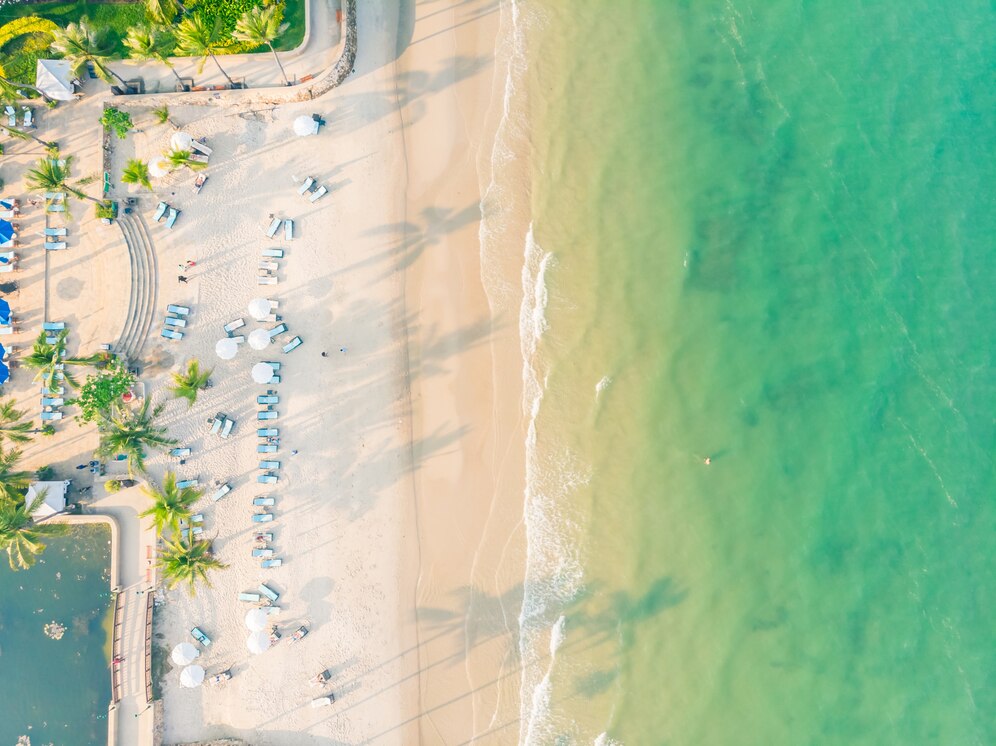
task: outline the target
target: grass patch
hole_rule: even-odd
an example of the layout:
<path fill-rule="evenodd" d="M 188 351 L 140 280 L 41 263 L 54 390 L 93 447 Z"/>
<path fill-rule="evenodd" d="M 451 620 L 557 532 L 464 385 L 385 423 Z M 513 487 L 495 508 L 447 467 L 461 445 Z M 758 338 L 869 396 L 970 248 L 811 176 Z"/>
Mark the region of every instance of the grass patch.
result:
<path fill-rule="evenodd" d="M 277 41 L 274 46 L 278 52 L 293 50 L 303 42 L 305 30 L 305 0 L 286 0 L 284 15 L 284 21 L 289 24 L 289 28 Z"/>

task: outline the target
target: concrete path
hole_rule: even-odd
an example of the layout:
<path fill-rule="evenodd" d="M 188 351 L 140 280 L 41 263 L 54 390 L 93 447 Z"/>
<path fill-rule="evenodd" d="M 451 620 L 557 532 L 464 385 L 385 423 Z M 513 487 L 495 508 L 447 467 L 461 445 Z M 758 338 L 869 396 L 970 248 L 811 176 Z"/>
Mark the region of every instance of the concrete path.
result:
<path fill-rule="evenodd" d="M 150 519 L 140 519 L 137 514 L 148 506 L 149 501 L 137 486 L 117 493 L 100 497 L 89 503 L 86 510 L 115 518 L 119 528 L 119 585 L 123 608 L 122 623 L 122 640 L 118 655 L 124 657 L 119 669 L 121 685 L 121 700 L 108 716 L 111 735 L 108 746 L 153 746 L 154 711 L 146 700 L 145 643 L 147 592 L 151 592 L 155 582 L 153 554 L 155 547 L 155 533 Z"/>

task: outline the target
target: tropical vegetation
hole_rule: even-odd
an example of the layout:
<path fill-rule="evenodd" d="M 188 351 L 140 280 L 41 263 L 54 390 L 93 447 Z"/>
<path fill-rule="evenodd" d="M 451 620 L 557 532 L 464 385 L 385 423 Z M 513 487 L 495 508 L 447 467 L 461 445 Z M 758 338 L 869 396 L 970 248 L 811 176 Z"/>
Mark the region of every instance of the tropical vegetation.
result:
<path fill-rule="evenodd" d="M 51 44 L 51 50 L 59 54 L 70 63 L 72 75 L 82 78 L 86 75 L 88 63 L 99 77 L 109 83 L 116 79 L 122 86 L 126 85 L 124 79 L 108 67 L 107 63 L 114 53 L 113 42 L 106 28 L 92 26 L 87 18 L 83 17 L 78 22 L 69 24 L 64 28 L 53 30 L 53 40 Z"/>
<path fill-rule="evenodd" d="M 42 492 L 28 505 L 23 498 L 0 497 L 0 548 L 6 551 L 11 569 L 16 570 L 30 568 L 36 561 L 37 557 L 45 548 L 44 540 L 54 536 L 64 535 L 69 529 L 68 525 L 60 523 L 36 523 L 33 518 L 33 514 L 44 500 L 46 493 Z"/>
<path fill-rule="evenodd" d="M 128 132 L 133 128 L 133 123 L 130 114 L 112 106 L 105 108 L 100 119 L 100 123 L 103 127 L 111 129 L 119 139 L 126 139 Z"/>
<path fill-rule="evenodd" d="M 83 422 L 90 422 L 109 417 L 116 407 L 121 404 L 123 395 L 131 389 L 135 382 L 135 378 L 121 362 L 113 361 L 105 368 L 87 376 L 76 397 L 67 403 L 77 405 L 81 410 L 76 420 Z"/>
<path fill-rule="evenodd" d="M 188 363 L 186 370 L 181 373 L 176 372 L 172 373 L 173 383 L 169 388 L 177 398 L 186 398 L 190 406 L 195 403 L 199 390 L 207 388 L 212 370 L 202 371 L 198 360 L 192 359 Z"/>
<path fill-rule="evenodd" d="M 198 161 L 192 160 L 192 152 L 189 150 L 170 150 L 164 154 L 167 161 L 175 168 L 179 168 L 185 166 L 194 170 L 199 169 L 206 168 L 207 164 Z"/>
<path fill-rule="evenodd" d="M 0 444 L 6 439 L 12 443 L 25 443 L 31 440 L 29 433 L 32 429 L 32 422 L 24 420 L 26 412 L 17 409 L 13 399 L 0 400 Z"/>
<path fill-rule="evenodd" d="M 137 184 L 142 186 L 151 191 L 152 187 L 148 164 L 140 159 L 129 159 L 122 173 L 122 182 L 129 184 Z"/>
<path fill-rule="evenodd" d="M 22 454 L 18 449 L 7 451 L 0 449 L 0 502 L 5 500 L 16 501 L 22 500 L 24 493 L 27 489 L 32 479 L 32 472 L 17 468 Z"/>
<path fill-rule="evenodd" d="M 71 173 L 72 156 L 68 156 L 63 159 L 55 158 L 46 158 L 39 160 L 34 168 L 27 171 L 26 178 L 29 189 L 42 192 L 67 192 L 81 199 L 86 199 L 96 203 L 101 201 L 86 194 L 76 186 L 70 184 L 69 180 Z"/>
<path fill-rule="evenodd" d="M 175 533 L 179 532 L 181 522 L 189 520 L 192 514 L 193 505 L 202 497 L 204 491 L 191 487 L 178 488 L 177 484 L 176 475 L 173 471 L 167 471 L 164 477 L 162 486 L 147 485 L 142 488 L 143 492 L 153 500 L 152 506 L 140 514 L 141 517 L 151 517 L 157 532 L 162 536 L 168 530 Z"/>
<path fill-rule="evenodd" d="M 200 58 L 197 69 L 198 73 L 202 72 L 206 60 L 210 57 L 230 85 L 235 86 L 234 82 L 220 64 L 216 55 L 222 53 L 225 46 L 222 35 L 222 27 L 220 21 L 211 19 L 203 13 L 193 13 L 182 20 L 176 29 L 177 51 L 185 55 Z"/>
<path fill-rule="evenodd" d="M 198 582 L 202 581 L 211 586 L 207 576 L 210 570 L 227 568 L 227 566 L 212 555 L 210 542 L 203 540 L 184 541 L 180 540 L 165 541 L 165 547 L 157 558 L 157 566 L 161 570 L 168 587 L 172 589 L 182 583 L 187 584 L 189 592 L 193 596 Z"/>
<path fill-rule="evenodd" d="M 166 428 L 160 425 L 156 421 L 165 406 L 161 404 L 152 409 L 150 399 L 145 399 L 137 410 L 118 409 L 98 422 L 99 445 L 95 452 L 98 457 L 110 459 L 122 454 L 127 457 L 129 473 L 145 472 L 146 449 L 164 449 L 175 444 L 176 441 L 168 437 Z"/>
<path fill-rule="evenodd" d="M 62 330 L 57 334 L 52 343 L 48 341 L 51 332 L 42 331 L 32 346 L 31 352 L 21 358 L 23 365 L 37 370 L 35 380 L 42 382 L 44 388 L 49 389 L 54 388 L 57 373 L 61 372 L 65 381 L 75 388 L 79 385 L 68 366 L 82 366 L 95 365 L 105 359 L 104 355 L 97 354 L 86 357 L 66 357 L 66 339 L 68 335 L 68 330 Z"/>
<path fill-rule="evenodd" d="M 285 85 L 290 84 L 285 71 L 274 48 L 273 43 L 277 38 L 287 31 L 289 24 L 282 22 L 283 16 L 283 3 L 259 7 L 254 7 L 243 13 L 236 23 L 232 36 L 241 41 L 251 44 L 253 48 L 264 46 L 268 47 L 282 75 Z"/>
<path fill-rule="evenodd" d="M 177 79 L 178 83 L 182 84 L 183 80 L 176 71 L 174 66 L 168 55 L 173 46 L 173 40 L 161 27 L 141 25 L 130 29 L 123 43 L 128 48 L 131 59 L 138 61 L 155 60 L 167 66 Z"/>

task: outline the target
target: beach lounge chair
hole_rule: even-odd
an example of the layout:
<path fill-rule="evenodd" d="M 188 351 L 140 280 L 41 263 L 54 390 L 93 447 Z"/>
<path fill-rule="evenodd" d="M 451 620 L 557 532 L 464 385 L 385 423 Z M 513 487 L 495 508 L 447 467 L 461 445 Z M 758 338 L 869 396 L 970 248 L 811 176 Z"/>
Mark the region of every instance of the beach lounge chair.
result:
<path fill-rule="evenodd" d="M 191 454 L 191 449 L 188 447 L 179 447 L 171 450 L 169 455 L 175 458 L 185 458 Z"/>
<path fill-rule="evenodd" d="M 280 469 L 280 462 L 271 460 L 264 460 L 259 462 L 259 469 L 264 470 L 269 470 Z"/>
<path fill-rule="evenodd" d="M 280 362 L 268 361 L 263 361 L 272 368 L 275 372 L 280 370 L 282 364 Z"/>
<path fill-rule="evenodd" d="M 276 411 L 267 409 L 269 410 L 265 410 L 257 412 L 257 420 L 266 420 L 277 419 L 279 415 Z"/>
<path fill-rule="evenodd" d="M 314 203 L 317 201 L 323 196 L 328 193 L 327 187 L 323 185 L 318 190 L 313 193 L 309 199 L 310 203 Z"/>
<path fill-rule="evenodd" d="M 228 323 L 224 325 L 223 329 L 230 335 L 234 331 L 246 325 L 243 318 L 239 318 Z"/>
<path fill-rule="evenodd" d="M 261 444 L 257 446 L 257 453 L 263 454 L 276 453 L 278 450 L 278 446 L 269 444 Z"/>
<path fill-rule="evenodd" d="M 279 558 L 272 559 L 266 559 L 261 562 L 261 567 L 264 569 L 269 569 L 279 567 L 282 565 L 282 560 Z"/>
<path fill-rule="evenodd" d="M 56 411 L 46 412 L 42 411 L 40 417 L 41 421 L 50 421 L 61 420 L 63 417 L 63 413 L 60 411 Z"/>
<path fill-rule="evenodd" d="M 260 261 L 258 267 L 260 270 L 264 270 L 268 272 L 277 272 L 279 269 L 279 264 L 276 262 L 264 261 Z"/>
<path fill-rule="evenodd" d="M 196 524 L 203 523 L 204 519 L 203 514 L 195 514 L 190 517 L 191 524 Z"/>
<path fill-rule="evenodd" d="M 219 436 L 223 438 L 228 438 L 230 435 L 235 423 L 233 419 L 226 419 L 225 423 Z"/>
<path fill-rule="evenodd" d="M 162 337 L 173 340 L 182 340 L 183 336 L 182 332 L 175 331 L 170 329 L 164 328 L 161 333 Z"/>
<path fill-rule="evenodd" d="M 257 482 L 263 484 L 274 484 L 278 482 L 278 478 L 275 474 L 267 473 L 257 476 Z"/>
<path fill-rule="evenodd" d="M 66 327 L 65 322 L 43 322 L 43 331 L 63 331 Z"/>
<path fill-rule="evenodd" d="M 182 489 L 194 487 L 198 486 L 199 482 L 199 478 L 194 478 L 192 479 L 184 480 L 176 482 L 176 486 L 178 489 Z"/>
<path fill-rule="evenodd" d="M 191 149 L 195 150 L 206 156 L 210 156 L 214 150 L 208 146 L 204 143 L 197 140 L 192 140 L 190 145 Z"/>
<path fill-rule="evenodd" d="M 273 540 L 273 534 L 270 532 L 257 532 L 254 537 L 255 541 L 260 542 L 269 542 Z"/>
<path fill-rule="evenodd" d="M 326 696 L 313 699 L 310 704 L 311 708 L 320 708 L 333 705 L 334 700 L 333 696 L 329 695 L 330 696 Z"/>
<path fill-rule="evenodd" d="M 255 558 L 271 558 L 274 553 L 273 549 L 267 548 L 255 548 L 251 550 L 251 556 Z"/>
<path fill-rule="evenodd" d="M 4 264 L 0 264 L 0 273 L 10 273 L 15 271 L 18 267 L 13 263 L 6 263 Z"/>
<path fill-rule="evenodd" d="M 315 183 L 315 179 L 309 176 L 302 185 L 298 188 L 298 194 L 303 196 L 307 192 L 311 190 Z"/>
<path fill-rule="evenodd" d="M 67 235 L 67 229 L 64 227 L 60 228 L 46 228 L 44 231 L 44 235 L 50 237 L 59 237 Z"/>
<path fill-rule="evenodd" d="M 206 647 L 211 645 L 212 643 L 209 637 L 198 627 L 193 627 L 190 631 L 191 636 Z"/>
<path fill-rule="evenodd" d="M 276 602 L 279 598 L 280 594 L 274 591 L 264 584 L 261 583 L 258 588 L 261 594 L 268 598 L 272 602 Z"/>
<path fill-rule="evenodd" d="M 269 497 L 261 496 L 253 498 L 253 505 L 258 506 L 271 506 L 275 505 L 275 497 Z"/>
<path fill-rule="evenodd" d="M 267 229 L 266 234 L 268 238 L 273 238 L 281 225 L 282 219 L 274 218 Z"/>
<path fill-rule="evenodd" d="M 167 312 L 173 314 L 180 316 L 187 316 L 190 312 L 190 308 L 182 306 L 171 304 L 167 306 Z"/>
<path fill-rule="evenodd" d="M 216 492 L 212 494 L 211 499 L 212 502 L 216 502 L 226 495 L 230 492 L 232 488 L 230 484 L 226 483 L 219 488 Z"/>
<path fill-rule="evenodd" d="M 198 154 L 191 152 L 191 155 L 189 156 L 189 160 L 196 163 L 207 164 L 209 163 L 209 158 L 205 155 Z"/>
<path fill-rule="evenodd" d="M 46 250 L 63 250 L 67 248 L 67 242 L 54 242 L 46 241 L 44 245 Z"/>
<path fill-rule="evenodd" d="M 66 211 L 65 203 L 60 202 L 51 202 L 46 204 L 46 212 L 55 213 L 61 213 Z"/>
<path fill-rule="evenodd" d="M 279 396 L 275 395 L 258 395 L 257 398 L 257 404 L 266 404 L 266 405 L 279 403 Z"/>
<path fill-rule="evenodd" d="M 45 200 L 51 200 L 57 202 L 61 202 L 65 200 L 66 196 L 66 192 L 58 192 L 48 191 L 44 193 Z"/>
<path fill-rule="evenodd" d="M 238 594 L 238 600 L 241 601 L 253 603 L 257 603 L 261 600 L 261 596 L 256 593 L 249 593 L 243 592 Z"/>
<path fill-rule="evenodd" d="M 0 328 L 0 335 L 9 335 L 15 333 L 15 327 L 8 325 L 2 325 Z"/>
<path fill-rule="evenodd" d="M 24 105 L 22 108 L 23 114 L 23 121 L 25 128 L 34 128 L 33 115 L 33 109 Z"/>
<path fill-rule="evenodd" d="M 5 110 L 8 116 L 8 127 L 12 128 L 16 128 L 17 122 L 16 111 L 12 105 L 6 105 Z"/>
<path fill-rule="evenodd" d="M 272 522 L 273 520 L 273 514 L 269 513 L 264 513 L 260 514 L 254 514 L 251 521 L 259 523 Z"/>
<path fill-rule="evenodd" d="M 43 386 L 40 389 L 40 393 L 43 395 L 47 395 L 51 396 L 58 395 L 62 396 L 65 392 L 65 388 L 60 386 L 61 387 L 54 387 L 47 388 Z"/>
<path fill-rule="evenodd" d="M 302 340 L 299 336 L 296 336 L 285 345 L 284 345 L 282 349 L 285 354 L 295 349 L 302 344 Z"/>
<path fill-rule="evenodd" d="M 188 322 L 185 319 L 171 316 L 167 316 L 165 319 L 165 325 L 170 327 L 185 328 Z"/>
<path fill-rule="evenodd" d="M 156 211 L 153 216 L 154 220 L 157 222 L 161 221 L 164 216 L 169 208 L 168 204 L 164 202 L 159 202 Z"/>
<path fill-rule="evenodd" d="M 268 331 L 269 337 L 272 339 L 277 336 L 287 331 L 287 325 L 282 323 Z"/>
<path fill-rule="evenodd" d="M 212 424 L 211 430 L 211 434 L 218 434 L 223 426 L 226 420 L 224 416 L 219 416 L 210 421 Z"/>
<path fill-rule="evenodd" d="M 245 336 L 243 335 L 236 335 L 234 336 L 230 336 L 229 338 L 233 340 L 238 344 L 241 344 L 245 342 Z"/>
<path fill-rule="evenodd" d="M 307 627 L 301 626 L 294 632 L 290 639 L 294 642 L 299 641 L 307 635 L 309 631 Z"/>
<path fill-rule="evenodd" d="M 65 402 L 63 398 L 59 397 L 52 398 L 50 397 L 42 397 L 41 402 L 42 406 L 49 407 L 56 407 L 63 406 Z"/>
<path fill-rule="evenodd" d="M 167 229 L 172 229 L 181 211 L 171 207 L 169 211 L 169 215 L 165 225 Z"/>
<path fill-rule="evenodd" d="M 275 437 L 279 436 L 279 428 L 258 428 L 257 431 L 257 436 L 262 438 Z"/>
<path fill-rule="evenodd" d="M 206 182 L 208 178 L 208 176 L 202 174 L 198 175 L 193 184 L 194 191 L 199 194 L 202 188 Z"/>
<path fill-rule="evenodd" d="M 270 249 L 265 249 L 261 252 L 263 257 L 274 258 L 284 258 L 284 249 L 272 248 Z"/>
<path fill-rule="evenodd" d="M 284 238 L 289 241 L 293 239 L 294 221 L 291 219 L 286 219 L 284 222 Z"/>
<path fill-rule="evenodd" d="M 269 274 L 268 276 L 258 276 L 257 281 L 258 285 L 276 285 L 278 282 L 278 278 Z"/>

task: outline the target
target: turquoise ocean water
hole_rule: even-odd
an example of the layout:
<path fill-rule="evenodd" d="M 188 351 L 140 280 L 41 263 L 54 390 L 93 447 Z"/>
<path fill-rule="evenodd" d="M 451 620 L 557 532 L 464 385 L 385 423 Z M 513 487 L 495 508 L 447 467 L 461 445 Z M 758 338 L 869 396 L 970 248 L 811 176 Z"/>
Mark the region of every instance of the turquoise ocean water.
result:
<path fill-rule="evenodd" d="M 717 0 L 621 0 L 617 3 L 518 0 L 504 4 L 510 61 L 503 139 L 530 152 L 529 234 L 522 237 L 525 410 L 530 418 L 526 512 L 529 555 L 522 618 L 522 742 L 532 744 L 996 744 L 996 573 L 993 562 L 996 305 L 996 157 L 996 11 L 990 1 L 833 2 Z"/>
<path fill-rule="evenodd" d="M 9 569 L 5 553 L 0 560 L 0 744 L 13 746 L 21 736 L 29 736 L 32 746 L 101 746 L 107 742 L 107 710 L 111 696 L 109 662 L 110 588 L 110 532 L 106 526 L 77 526 L 70 535 L 52 539 L 34 568 L 14 572 Z M 61 640 L 52 640 L 44 635 L 44 625 L 55 620 L 68 628 Z"/>

